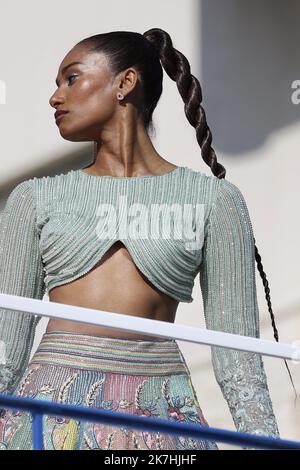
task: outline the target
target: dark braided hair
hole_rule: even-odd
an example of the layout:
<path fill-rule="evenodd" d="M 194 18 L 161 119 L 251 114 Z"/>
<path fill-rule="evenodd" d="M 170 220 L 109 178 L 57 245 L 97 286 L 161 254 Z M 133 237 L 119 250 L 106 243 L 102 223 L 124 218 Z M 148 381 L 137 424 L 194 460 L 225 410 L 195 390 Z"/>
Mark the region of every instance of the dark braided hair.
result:
<path fill-rule="evenodd" d="M 211 145 L 212 135 L 206 120 L 206 113 L 201 105 L 202 99 L 202 90 L 198 79 L 191 74 L 190 65 L 186 57 L 179 51 L 173 47 L 172 40 L 167 32 L 159 28 L 152 28 L 142 34 L 128 31 L 116 31 L 94 35 L 80 41 L 78 45 L 89 45 L 89 52 L 100 52 L 106 54 L 112 73 L 116 75 L 125 69 L 132 66 L 136 67 L 140 74 L 144 97 L 142 117 L 147 132 L 153 133 L 153 125 L 152 116 L 162 93 L 163 70 L 161 64 L 168 75 L 176 84 L 183 101 L 185 114 L 189 122 L 196 130 L 196 137 L 200 147 L 203 160 L 211 168 L 212 174 L 220 179 L 225 178 L 226 170 L 217 160 L 215 152 Z M 270 291 L 259 253 L 254 238 L 255 256 L 257 267 L 263 282 L 268 307 L 276 341 L 278 342 L 279 338 L 270 299 Z M 295 391 L 295 387 L 286 360 L 284 360 L 286 366 Z"/>

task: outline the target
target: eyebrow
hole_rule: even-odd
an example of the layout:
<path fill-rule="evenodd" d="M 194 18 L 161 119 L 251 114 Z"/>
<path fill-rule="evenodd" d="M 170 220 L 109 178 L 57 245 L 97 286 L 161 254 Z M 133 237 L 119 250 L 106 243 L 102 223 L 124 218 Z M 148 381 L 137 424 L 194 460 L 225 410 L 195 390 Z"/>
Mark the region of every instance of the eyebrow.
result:
<path fill-rule="evenodd" d="M 74 62 L 73 62 L 69 64 L 64 67 L 63 66 L 62 73 L 62 74 L 70 67 L 74 65 L 81 64 L 79 65 L 84 65 L 83 63 L 76 61 Z M 55 81 L 55 82 L 58 87 L 59 85 L 59 83 L 57 77 Z"/>

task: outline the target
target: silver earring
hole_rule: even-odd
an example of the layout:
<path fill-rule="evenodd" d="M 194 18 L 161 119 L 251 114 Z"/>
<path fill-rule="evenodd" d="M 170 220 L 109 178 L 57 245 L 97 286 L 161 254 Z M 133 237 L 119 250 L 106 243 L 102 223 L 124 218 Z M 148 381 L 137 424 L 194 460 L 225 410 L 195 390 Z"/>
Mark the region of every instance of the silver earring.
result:
<path fill-rule="evenodd" d="M 124 99 L 124 95 L 123 94 L 118 92 L 117 95 L 117 99 L 120 100 Z"/>

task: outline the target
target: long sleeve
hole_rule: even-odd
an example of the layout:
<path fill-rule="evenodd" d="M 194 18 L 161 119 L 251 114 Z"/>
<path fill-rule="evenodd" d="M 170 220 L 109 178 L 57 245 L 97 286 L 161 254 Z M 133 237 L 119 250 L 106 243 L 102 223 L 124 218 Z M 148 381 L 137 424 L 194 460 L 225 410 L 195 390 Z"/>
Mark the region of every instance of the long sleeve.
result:
<path fill-rule="evenodd" d="M 209 214 L 206 233 L 203 248 L 203 255 L 199 275 L 206 326 L 209 329 L 259 338 L 260 334 L 255 274 L 255 248 L 253 236 L 253 231 L 246 202 L 239 188 L 229 181 L 222 179 L 219 186 Z M 212 345 L 211 352 L 212 364 L 216 380 L 229 407 L 237 431 L 276 437 L 280 437 L 276 420 L 274 415 L 262 358 L 260 353 L 251 353 Z"/>
<path fill-rule="evenodd" d="M 44 272 L 38 244 L 38 235 L 36 227 L 36 211 L 32 184 L 32 180 L 27 180 L 18 184 L 9 195 L 0 220 L 0 293 L 15 295 L 32 298 L 42 299 L 45 291 L 44 286 Z M 28 314 L 0 308 L 0 343 L 1 351 L 0 374 L 0 393 L 13 393 L 28 364 L 37 324 L 42 316 Z"/>

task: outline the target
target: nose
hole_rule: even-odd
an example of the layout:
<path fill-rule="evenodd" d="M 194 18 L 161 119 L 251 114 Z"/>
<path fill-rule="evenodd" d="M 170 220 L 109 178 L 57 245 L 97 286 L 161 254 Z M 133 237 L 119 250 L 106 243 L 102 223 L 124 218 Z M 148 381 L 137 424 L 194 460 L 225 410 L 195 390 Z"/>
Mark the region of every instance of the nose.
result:
<path fill-rule="evenodd" d="M 50 97 L 49 102 L 50 106 L 54 108 L 56 108 L 60 103 L 64 103 L 64 100 L 62 96 L 58 96 L 55 91 L 55 93 Z"/>

